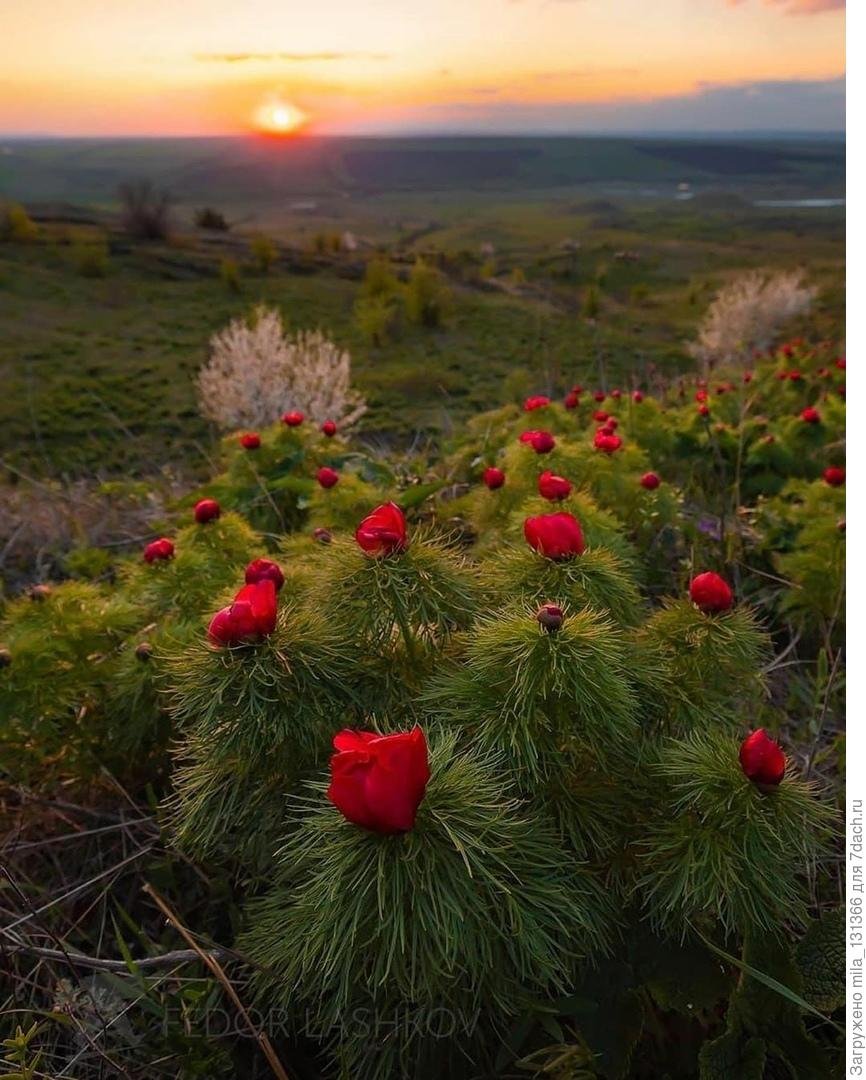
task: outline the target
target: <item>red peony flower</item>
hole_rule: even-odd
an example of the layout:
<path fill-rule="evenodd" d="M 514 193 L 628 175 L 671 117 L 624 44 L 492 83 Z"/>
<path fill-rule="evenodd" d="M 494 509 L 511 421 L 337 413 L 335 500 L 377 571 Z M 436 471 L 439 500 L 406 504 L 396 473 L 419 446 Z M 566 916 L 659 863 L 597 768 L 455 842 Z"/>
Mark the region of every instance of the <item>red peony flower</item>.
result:
<path fill-rule="evenodd" d="M 327 437 L 333 437 L 337 431 L 337 426 L 335 422 L 331 420 L 326 420 L 321 426 L 321 432 Z"/>
<path fill-rule="evenodd" d="M 802 381 L 802 373 L 798 370 L 792 370 L 788 372 L 787 377 L 789 381 L 796 382 Z"/>
<path fill-rule="evenodd" d="M 546 499 L 552 501 L 559 501 L 568 497 L 572 490 L 572 485 L 566 478 L 556 475 L 549 470 L 545 470 L 540 476 L 538 482 L 539 493 Z"/>
<path fill-rule="evenodd" d="M 569 559 L 582 553 L 585 549 L 585 543 L 579 522 L 570 513 L 560 512 L 558 513 L 528 517 L 524 524 L 524 535 L 529 545 L 546 558 L 557 561 Z"/>
<path fill-rule="evenodd" d="M 700 403 L 701 402 L 706 402 L 708 399 L 708 393 L 706 389 L 701 389 L 695 392 L 695 401 Z"/>
<path fill-rule="evenodd" d="M 656 490 L 660 485 L 661 481 L 659 477 L 656 473 L 650 471 L 642 475 L 640 479 L 640 485 L 647 490 Z"/>
<path fill-rule="evenodd" d="M 197 502 L 194 508 L 194 518 L 197 523 L 203 524 L 219 518 L 221 514 L 221 509 L 219 504 L 215 499 L 206 498 Z"/>
<path fill-rule="evenodd" d="M 336 752 L 330 759 L 331 780 L 327 797 L 349 822 L 374 832 L 387 835 L 405 832 L 413 828 L 418 808 L 423 800 L 430 776 L 427 742 L 422 730 L 417 725 L 411 732 L 381 736 L 372 732 L 343 730 L 334 737 L 333 742 Z"/>
<path fill-rule="evenodd" d="M 277 592 L 273 580 L 265 578 L 253 584 L 247 584 L 239 590 L 233 603 L 215 614 L 208 627 L 208 637 L 215 645 L 226 646 L 259 640 L 273 633 L 276 626 L 277 606 Z"/>
<path fill-rule="evenodd" d="M 156 561 L 170 560 L 174 557 L 175 549 L 174 543 L 169 538 L 161 538 L 147 544 L 143 552 L 143 559 L 148 563 L 152 563 Z"/>
<path fill-rule="evenodd" d="M 584 392 L 584 388 L 580 384 L 575 384 L 572 388 L 571 392 L 579 395 Z"/>
<path fill-rule="evenodd" d="M 572 410 L 578 407 L 580 403 L 579 393 L 575 390 L 571 390 L 566 396 L 564 400 L 564 404 L 567 409 Z"/>
<path fill-rule="evenodd" d="M 609 415 L 606 411 L 602 410 L 596 410 L 593 414 L 594 421 L 601 423 L 607 421 Z"/>
<path fill-rule="evenodd" d="M 280 566 L 271 560 L 264 558 L 259 558 L 252 561 L 247 567 L 245 573 L 245 584 L 256 584 L 264 580 L 270 580 L 278 593 L 284 584 L 284 575 Z"/>
<path fill-rule="evenodd" d="M 536 614 L 536 618 L 541 627 L 548 633 L 554 633 L 561 628 L 564 618 L 564 614 L 560 606 L 550 603 L 546 603 L 539 608 Z"/>
<path fill-rule="evenodd" d="M 259 434 L 250 432 L 241 435 L 239 440 L 242 447 L 247 450 L 252 450 L 260 448 L 261 444 L 261 439 Z"/>
<path fill-rule="evenodd" d="M 710 410 L 709 406 L 704 403 L 699 405 L 698 410 L 699 416 L 706 417 L 710 415 Z"/>
<path fill-rule="evenodd" d="M 783 355 L 787 358 L 792 357 L 794 353 L 794 349 L 792 345 L 785 343 L 781 348 Z"/>
<path fill-rule="evenodd" d="M 733 595 L 730 588 L 723 578 L 713 572 L 705 572 L 695 577 L 690 584 L 690 597 L 693 603 L 704 613 L 719 613 L 729 610 L 733 603 Z"/>
<path fill-rule="evenodd" d="M 527 398 L 524 403 L 524 411 L 531 411 L 548 406 L 551 403 L 550 398 L 544 395 L 535 395 Z"/>
<path fill-rule="evenodd" d="M 305 418 L 303 412 L 297 411 L 290 411 L 283 414 L 282 419 L 283 423 L 290 427 L 296 427 L 301 425 Z"/>
<path fill-rule="evenodd" d="M 747 384 L 751 382 L 753 378 L 753 372 L 749 371 L 743 373 L 742 379 L 743 383 Z"/>
<path fill-rule="evenodd" d="M 846 357 L 841 357 L 836 359 L 835 364 L 836 368 L 840 370 L 846 370 Z"/>
<path fill-rule="evenodd" d="M 312 537 L 314 541 L 323 544 L 330 544 L 332 541 L 332 533 L 326 528 L 322 527 L 318 527 L 313 530 Z"/>
<path fill-rule="evenodd" d="M 555 446 L 555 439 L 549 432 L 543 431 L 533 432 L 529 443 L 537 454 L 545 454 L 553 450 Z"/>
<path fill-rule="evenodd" d="M 608 415 L 606 422 L 606 426 L 610 428 L 611 430 L 615 430 L 618 426 L 618 419 L 612 415 Z"/>
<path fill-rule="evenodd" d="M 783 381 L 787 379 L 787 371 L 783 370 L 775 372 L 775 378 L 780 381 Z"/>
<path fill-rule="evenodd" d="M 800 418 L 805 422 L 811 424 L 817 424 L 821 422 L 821 417 L 819 412 L 814 406 L 807 406 L 800 412 Z"/>
<path fill-rule="evenodd" d="M 483 483 L 491 490 L 496 490 L 502 487 L 505 483 L 505 473 L 497 467 L 492 466 L 485 469 L 482 475 Z"/>
<path fill-rule="evenodd" d="M 832 373 L 827 367 L 823 367 L 819 369 L 817 373 L 820 377 L 825 378 L 831 377 Z"/>
<path fill-rule="evenodd" d="M 606 396 L 604 392 L 600 390 L 596 390 L 593 395 L 594 399 L 598 404 L 604 401 Z"/>
<path fill-rule="evenodd" d="M 329 467 L 323 467 L 318 470 L 317 479 L 320 486 L 325 489 L 329 489 L 335 486 L 340 481 L 339 473 L 335 470 Z"/>
<path fill-rule="evenodd" d="M 644 396 L 643 392 L 639 390 L 635 390 L 632 394 L 632 400 L 636 403 L 640 403 L 644 400 Z"/>
<path fill-rule="evenodd" d="M 611 398 L 617 400 L 621 398 L 622 394 L 621 390 L 618 388 L 614 388 L 610 393 Z"/>
<path fill-rule="evenodd" d="M 595 435 L 593 443 L 594 447 L 598 450 L 608 454 L 612 454 L 622 447 L 622 438 L 616 435 L 602 430 Z"/>
<path fill-rule="evenodd" d="M 774 787 L 778 786 L 784 777 L 786 762 L 785 755 L 780 746 L 762 728 L 753 732 L 743 740 L 739 753 L 739 759 L 743 772 L 749 780 L 761 786 Z"/>
<path fill-rule="evenodd" d="M 378 507 L 361 522 L 356 531 L 355 538 L 358 544 L 367 555 L 377 557 L 400 553 L 406 549 L 408 541 L 405 517 L 402 510 L 392 501 Z"/>
<path fill-rule="evenodd" d="M 835 487 L 845 485 L 845 468 L 834 466 L 830 466 L 823 471 L 823 480 L 829 485 Z"/>

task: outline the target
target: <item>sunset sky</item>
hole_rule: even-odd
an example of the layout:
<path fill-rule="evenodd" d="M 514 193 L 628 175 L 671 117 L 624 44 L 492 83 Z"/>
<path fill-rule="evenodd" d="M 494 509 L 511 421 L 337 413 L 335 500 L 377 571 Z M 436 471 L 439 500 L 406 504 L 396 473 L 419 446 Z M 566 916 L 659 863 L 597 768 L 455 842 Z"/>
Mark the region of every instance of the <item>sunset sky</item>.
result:
<path fill-rule="evenodd" d="M 843 124 L 844 0 L 305 0 L 30 0 L 4 6 L 0 44 L 0 134 L 207 135 L 247 131 L 270 110 L 290 107 L 288 127 L 305 115 L 311 132 L 334 133 L 721 130 L 749 129 L 840 130 Z"/>

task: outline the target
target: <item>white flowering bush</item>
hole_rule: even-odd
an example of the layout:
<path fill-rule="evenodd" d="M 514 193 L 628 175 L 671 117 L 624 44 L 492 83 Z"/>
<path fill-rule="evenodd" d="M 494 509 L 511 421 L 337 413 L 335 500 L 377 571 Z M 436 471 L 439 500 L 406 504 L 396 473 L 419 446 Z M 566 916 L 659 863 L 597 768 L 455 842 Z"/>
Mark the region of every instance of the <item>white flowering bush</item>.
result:
<path fill-rule="evenodd" d="M 756 349 L 767 349 L 781 327 L 792 319 L 809 311 L 816 293 L 815 289 L 804 284 L 801 271 L 770 275 L 754 272 L 741 276 L 726 286 L 718 293 L 708 309 L 700 328 L 697 340 L 688 347 L 691 354 L 710 369 L 721 364 L 741 362 L 751 356 Z"/>
<path fill-rule="evenodd" d="M 198 374 L 198 386 L 202 413 L 224 429 L 255 428 L 274 422 L 286 411 L 299 410 L 316 423 L 334 419 L 343 431 L 355 424 L 367 409 L 363 396 L 351 388 L 351 356 L 318 330 L 299 331 L 293 338 L 287 338 L 279 311 L 259 306 L 250 319 L 236 318 L 210 339 L 210 358 Z"/>

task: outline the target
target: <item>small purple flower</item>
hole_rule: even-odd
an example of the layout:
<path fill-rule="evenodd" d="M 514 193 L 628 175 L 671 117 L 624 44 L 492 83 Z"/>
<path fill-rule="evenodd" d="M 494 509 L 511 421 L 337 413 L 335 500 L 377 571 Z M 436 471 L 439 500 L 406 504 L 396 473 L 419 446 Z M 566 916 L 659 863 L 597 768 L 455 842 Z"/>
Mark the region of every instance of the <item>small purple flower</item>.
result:
<path fill-rule="evenodd" d="M 719 519 L 715 517 L 707 515 L 703 515 L 698 519 L 697 526 L 698 530 L 716 541 L 720 541 L 722 537 L 721 527 L 721 523 Z"/>

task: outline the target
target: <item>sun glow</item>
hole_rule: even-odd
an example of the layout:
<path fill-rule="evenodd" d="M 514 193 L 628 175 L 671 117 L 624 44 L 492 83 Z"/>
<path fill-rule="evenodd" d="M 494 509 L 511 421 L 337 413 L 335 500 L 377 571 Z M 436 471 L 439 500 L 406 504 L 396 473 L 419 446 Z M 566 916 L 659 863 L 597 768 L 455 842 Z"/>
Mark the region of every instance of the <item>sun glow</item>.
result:
<path fill-rule="evenodd" d="M 270 100 L 256 110 L 254 119 L 256 128 L 264 133 L 272 135 L 290 135 L 296 133 L 307 123 L 309 118 L 305 112 L 294 105 L 280 100 Z"/>

